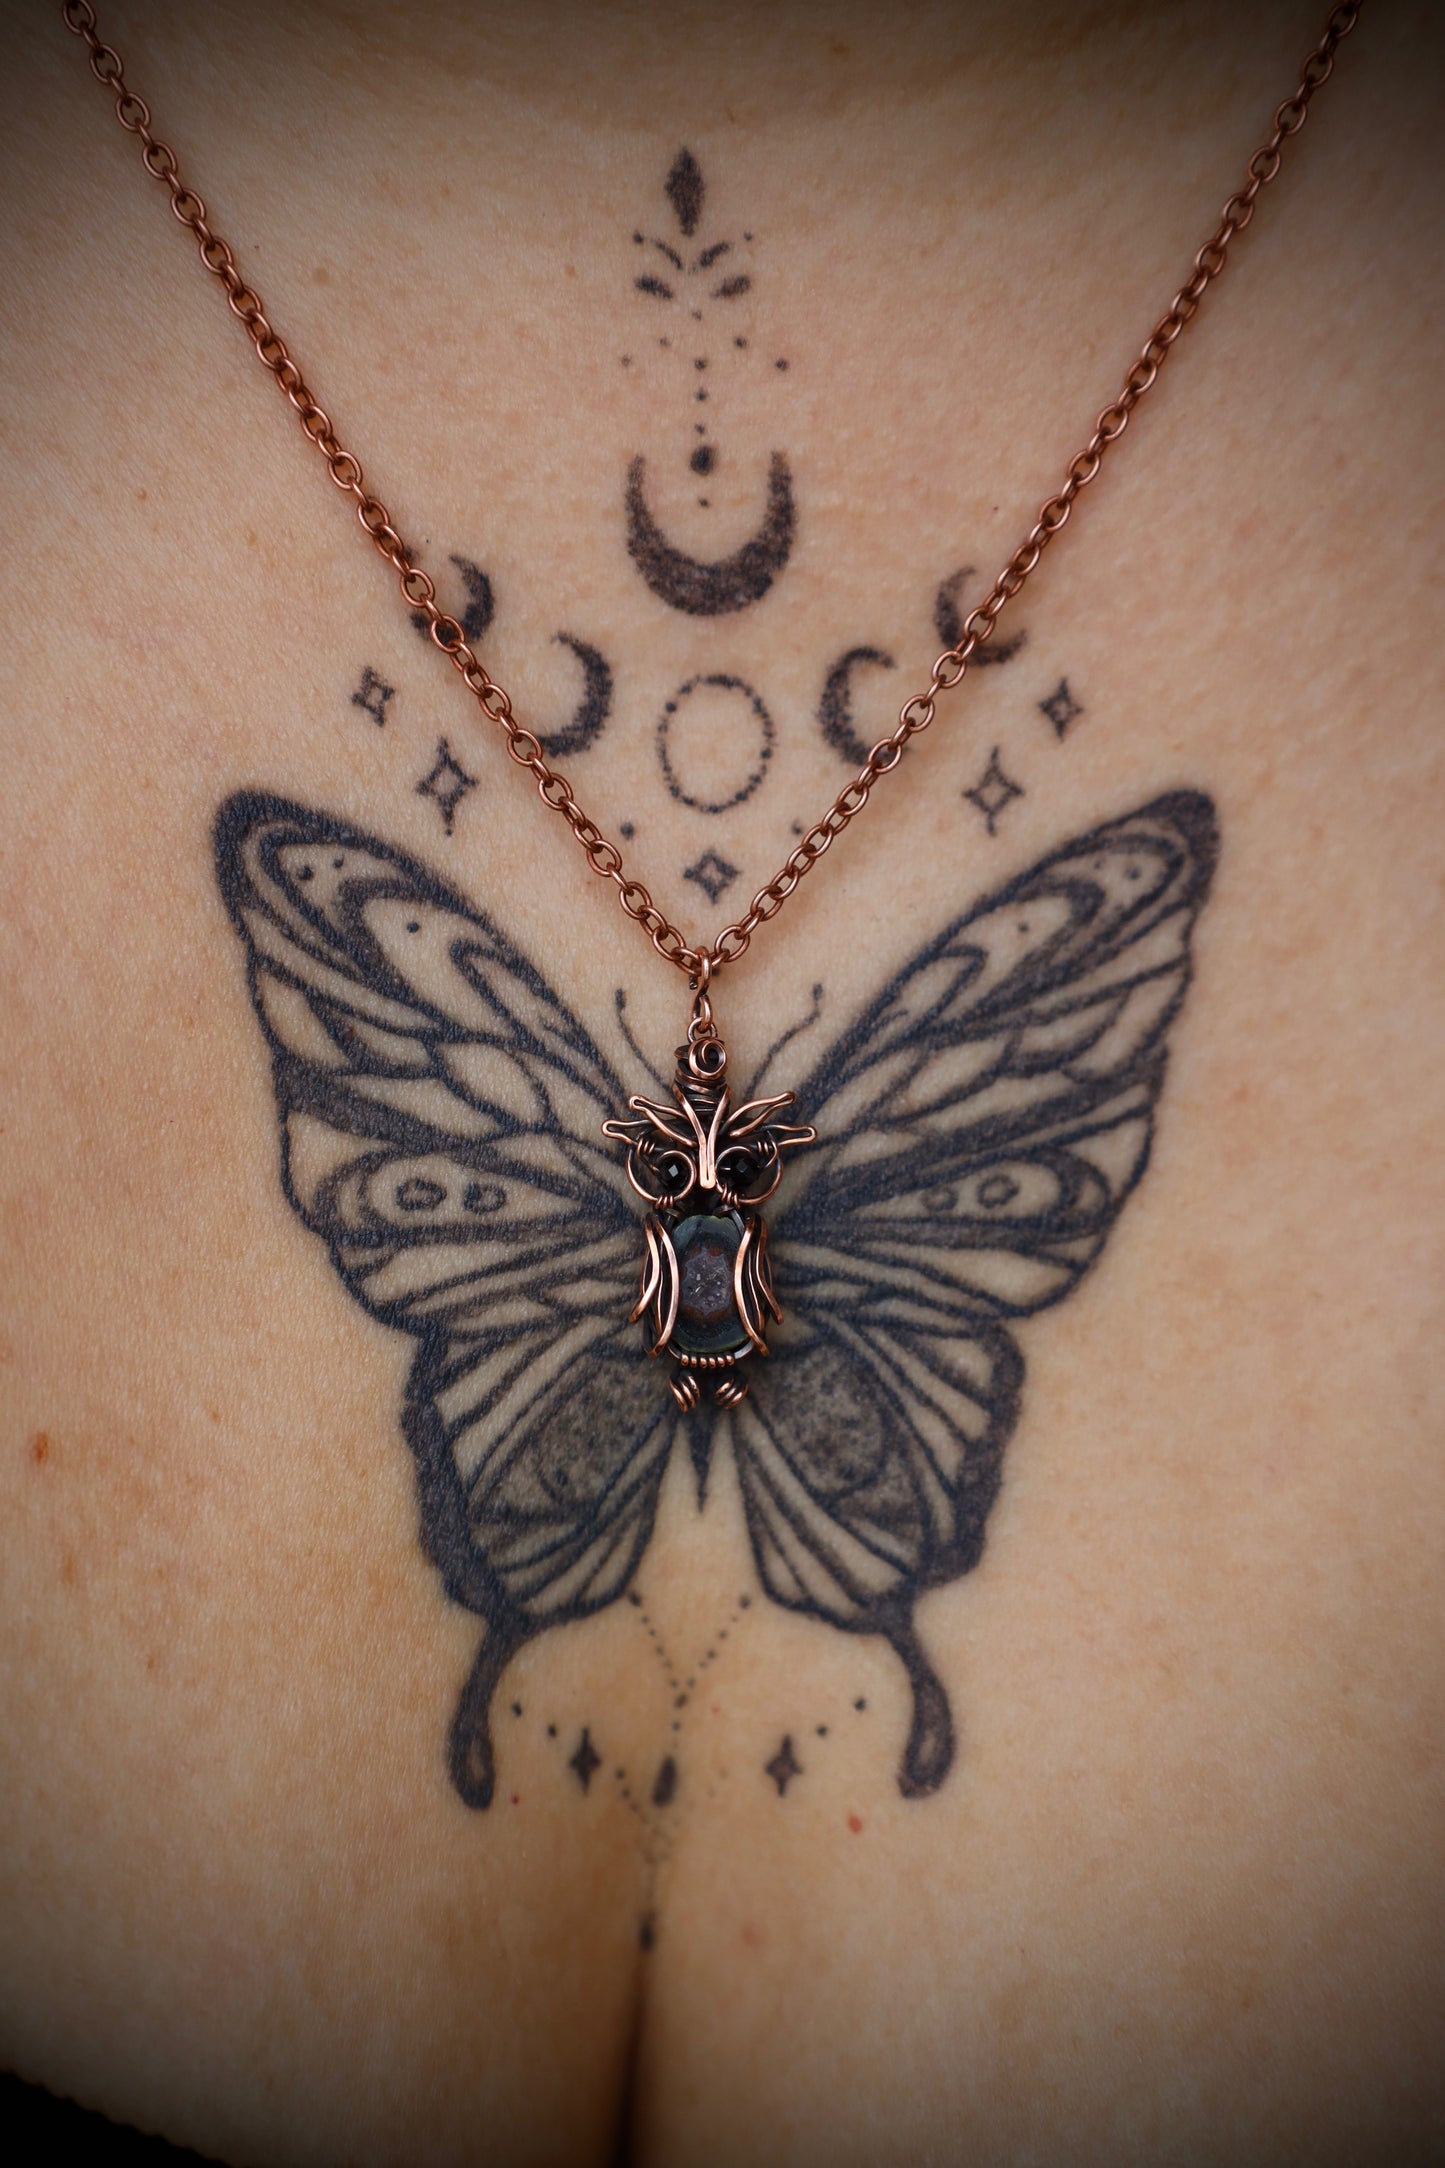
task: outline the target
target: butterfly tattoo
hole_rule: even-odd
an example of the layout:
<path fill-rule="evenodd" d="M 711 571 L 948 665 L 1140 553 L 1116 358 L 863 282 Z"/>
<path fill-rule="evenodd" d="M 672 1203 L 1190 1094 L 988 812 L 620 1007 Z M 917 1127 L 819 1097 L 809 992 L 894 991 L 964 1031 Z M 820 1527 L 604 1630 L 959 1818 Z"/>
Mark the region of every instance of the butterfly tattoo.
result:
<path fill-rule="evenodd" d="M 338 818 L 260 793 L 230 797 L 215 823 L 218 883 L 247 955 L 250 994 L 272 1055 L 284 1194 L 362 1307 L 416 1342 L 401 1422 L 416 1463 L 423 1544 L 450 1597 L 484 1621 L 482 1643 L 450 1728 L 449 1771 L 463 1801 L 485 1808 L 496 1785 L 489 1709 L 507 1663 L 530 1638 L 608 1607 L 626 1592 L 648 1545 L 666 1468 L 680 1444 L 692 1454 L 701 1497 L 712 1455 L 732 1451 L 760 1586 L 774 1602 L 843 1630 L 884 1637 L 901 1658 L 913 1704 L 897 1781 L 910 1798 L 934 1792 L 955 1759 L 951 1705 L 913 1623 L 917 1599 L 977 1564 L 1024 1378 L 1013 1323 L 1067 1297 L 1098 1257 L 1147 1162 L 1172 1025 L 1191 981 L 1191 937 L 1218 856 L 1214 808 L 1204 795 L 1178 791 L 1078 837 L 970 908 L 916 954 L 821 1058 L 797 1095 L 818 1140 L 790 1166 L 772 1217 L 770 1264 L 788 1320 L 738 1405 L 679 1407 L 634 1315 L 643 1240 L 622 1151 L 602 1131 L 626 1106 L 625 1087 L 581 1023 L 490 918 L 417 861 Z"/>

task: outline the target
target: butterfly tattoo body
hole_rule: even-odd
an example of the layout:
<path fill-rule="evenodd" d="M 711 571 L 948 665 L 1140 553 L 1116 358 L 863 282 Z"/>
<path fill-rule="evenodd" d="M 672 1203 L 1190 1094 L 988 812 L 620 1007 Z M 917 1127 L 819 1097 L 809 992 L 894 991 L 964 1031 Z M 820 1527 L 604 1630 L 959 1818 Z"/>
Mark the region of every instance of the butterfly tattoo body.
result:
<path fill-rule="evenodd" d="M 844 1630 L 884 1636 L 902 1658 L 914 1704 L 898 1782 L 909 1797 L 935 1791 L 955 1758 L 951 1706 L 913 1625 L 917 1599 L 977 1563 L 1023 1381 L 1013 1322 L 1066 1297 L 1097 1258 L 1147 1162 L 1171 1024 L 1189 986 L 1191 934 L 1217 858 L 1214 812 L 1204 796 L 1180 791 L 1079 837 L 980 902 L 921 950 L 817 1064 L 797 1095 L 817 1138 L 789 1170 L 767 1239 L 754 1206 L 778 1173 L 773 1153 L 807 1133 L 777 1122 L 780 1096 L 738 1109 L 725 1171 L 694 1211 L 647 1173 L 654 1226 L 645 1232 L 624 1161 L 666 1152 L 683 1108 L 633 1100 L 578 1020 L 491 920 L 413 859 L 334 817 L 258 793 L 229 798 L 215 825 L 219 885 L 247 953 L 251 996 L 272 1054 L 285 1194 L 363 1308 L 417 1342 L 402 1419 L 417 1465 L 423 1542 L 450 1596 L 485 1621 L 482 1644 L 450 1729 L 450 1774 L 464 1800 L 485 1807 L 496 1783 L 488 1710 L 505 1666 L 527 1639 L 617 1601 L 643 1558 L 672 1451 L 684 1443 L 703 1483 L 714 1450 L 732 1450 L 760 1584 L 773 1601 Z M 673 1303 L 691 1254 L 695 1296 L 732 1346 L 770 1312 L 774 1276 L 788 1321 L 748 1366 L 749 1391 L 710 1401 L 672 1394 L 651 1349 L 679 1347 Z M 753 1222 L 751 1280 L 736 1262 L 747 1222 Z"/>

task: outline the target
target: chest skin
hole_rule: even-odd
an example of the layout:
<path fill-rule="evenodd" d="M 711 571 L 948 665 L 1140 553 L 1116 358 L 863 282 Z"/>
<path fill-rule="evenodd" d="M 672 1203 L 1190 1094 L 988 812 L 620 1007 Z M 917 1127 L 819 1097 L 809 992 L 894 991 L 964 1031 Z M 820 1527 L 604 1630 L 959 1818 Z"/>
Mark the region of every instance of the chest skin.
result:
<path fill-rule="evenodd" d="M 59 2090 L 234 2161 L 553 2159 L 657 2163 L 951 2159 L 1272 2165 L 1283 2142 L 1324 2166 L 1430 2156 L 1438 2141 L 1439 1759 L 1439 658 L 1430 588 L 1440 209 L 1428 10 L 1368 15 L 1231 268 L 1017 609 L 1015 658 L 978 672 L 716 993 L 739 1078 L 815 1011 L 767 1081 L 794 1082 L 928 938 L 989 884 L 1153 792 L 1208 789 L 1226 842 L 1148 1173 L 1100 1273 L 1028 1339 L 1028 1394 L 981 1567 L 925 1605 L 929 1643 L 966 1713 L 956 1772 L 931 1802 L 905 1802 L 891 1779 L 907 1717 L 888 1654 L 757 1600 L 730 1458 L 718 1452 L 702 1513 L 685 1459 L 669 1474 L 632 1604 L 525 1650 L 497 1716 L 509 1785 L 480 1819 L 449 1788 L 438 1731 L 476 1642 L 418 1545 L 414 1476 L 400 1428 L 407 1351 L 349 1303 L 280 1192 L 269 1070 L 208 859 L 218 800 L 260 786 L 335 808 L 437 866 L 494 911 L 639 1090 L 618 1022 L 665 1061 L 687 998 L 464 707 L 182 240 L 70 41 L 45 18 L 13 29 L 3 142 L 7 531 L 26 538 L 2 651 L 0 1361 L 0 2061 Z M 469 599 L 453 553 L 489 575 L 488 666 L 548 733 L 570 726 L 585 691 L 579 640 L 613 672 L 607 727 L 560 764 L 677 916 L 707 932 L 756 892 L 846 777 L 831 672 L 849 666 L 847 726 L 871 743 L 939 652 L 938 591 L 978 599 L 1180 281 L 1315 29 L 1295 11 L 1133 10 L 1081 30 L 1071 10 L 865 12 L 674 10 L 666 40 L 564 11 L 399 18 L 158 7 L 113 17 L 137 84 L 446 600 Z M 786 571 L 739 611 L 694 615 L 659 598 L 628 549 L 627 479 L 639 455 L 656 524 L 699 565 L 731 557 L 762 525 L 774 453 L 787 458 L 796 515 Z M 697 242 L 753 236 L 736 331 L 637 287 L 686 255 L 666 181 L 686 145 L 707 182 Z M 475 784 L 446 826 L 425 781 L 442 740 Z M 973 801 L 994 750 L 1021 793 L 990 823 Z M 382 721 L 352 701 L 368 668 L 393 692 Z M 737 870 L 715 910 L 688 868 Z M 1064 682 L 1081 711 L 1061 732 L 1043 706 Z"/>

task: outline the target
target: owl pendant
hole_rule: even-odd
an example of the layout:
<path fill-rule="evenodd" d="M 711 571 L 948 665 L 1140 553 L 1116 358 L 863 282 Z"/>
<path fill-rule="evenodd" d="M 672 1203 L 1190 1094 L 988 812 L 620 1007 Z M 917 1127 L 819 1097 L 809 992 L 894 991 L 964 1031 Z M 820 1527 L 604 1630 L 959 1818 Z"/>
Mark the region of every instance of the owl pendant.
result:
<path fill-rule="evenodd" d="M 753 1355 L 767 1355 L 767 1322 L 782 1322 L 768 1259 L 766 1225 L 759 1208 L 772 1196 L 782 1176 L 784 1152 L 814 1142 L 815 1129 L 774 1119 L 794 1101 L 790 1092 L 733 1106 L 725 1077 L 727 1055 L 708 1019 L 677 1055 L 673 1107 L 635 1095 L 628 1102 L 634 1117 L 604 1122 L 603 1134 L 626 1143 L 628 1179 L 650 1209 L 643 1228 L 646 1247 L 639 1297 L 630 1318 L 644 1320 L 653 1356 L 670 1356 L 677 1367 L 668 1383 L 684 1412 L 699 1406 L 705 1386 L 722 1407 L 736 1406 L 749 1388 L 738 1367 Z"/>

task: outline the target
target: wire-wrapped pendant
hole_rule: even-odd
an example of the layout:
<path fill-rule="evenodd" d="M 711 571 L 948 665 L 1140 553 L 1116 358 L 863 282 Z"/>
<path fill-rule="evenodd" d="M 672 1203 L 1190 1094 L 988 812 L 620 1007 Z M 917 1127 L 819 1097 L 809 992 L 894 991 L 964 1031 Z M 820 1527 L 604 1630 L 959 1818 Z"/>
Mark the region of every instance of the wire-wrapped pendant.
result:
<path fill-rule="evenodd" d="M 814 1129 L 774 1118 L 795 1100 L 791 1091 L 733 1107 L 725 1077 L 727 1058 L 704 987 L 695 1000 L 687 1044 L 678 1049 L 672 1107 L 635 1094 L 628 1101 L 633 1116 L 604 1122 L 603 1134 L 626 1143 L 628 1180 L 650 1209 L 644 1225 L 646 1252 L 633 1320 L 645 1320 L 652 1354 L 671 1356 L 677 1365 L 669 1387 L 683 1411 L 697 1407 L 707 1386 L 722 1406 L 736 1405 L 749 1389 L 737 1367 L 751 1355 L 767 1355 L 767 1323 L 782 1321 L 768 1261 L 766 1225 L 759 1209 L 779 1186 L 785 1152 L 814 1141 Z"/>

